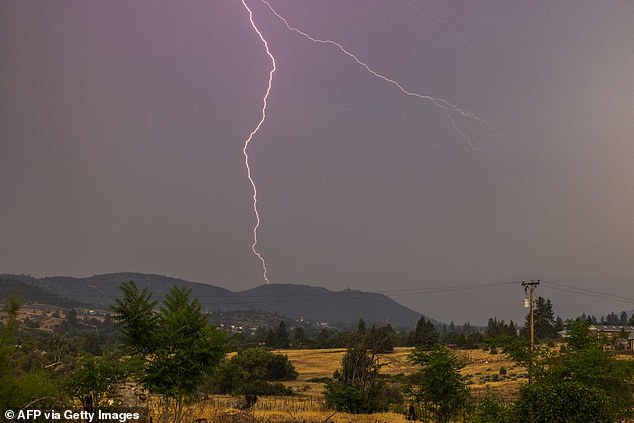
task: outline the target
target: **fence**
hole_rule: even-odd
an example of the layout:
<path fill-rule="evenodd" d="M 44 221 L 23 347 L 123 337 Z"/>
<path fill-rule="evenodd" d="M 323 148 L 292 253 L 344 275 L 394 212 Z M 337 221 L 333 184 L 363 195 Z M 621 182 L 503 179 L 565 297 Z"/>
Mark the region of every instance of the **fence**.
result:
<path fill-rule="evenodd" d="M 298 397 L 272 396 L 259 396 L 252 410 L 259 411 L 268 411 L 283 410 L 293 412 L 301 412 L 310 411 L 321 412 L 326 411 L 325 400 L 321 397 L 304 396 Z M 215 395 L 204 400 L 199 404 L 204 407 L 221 409 L 234 408 L 238 408 L 245 403 L 243 397 Z"/>

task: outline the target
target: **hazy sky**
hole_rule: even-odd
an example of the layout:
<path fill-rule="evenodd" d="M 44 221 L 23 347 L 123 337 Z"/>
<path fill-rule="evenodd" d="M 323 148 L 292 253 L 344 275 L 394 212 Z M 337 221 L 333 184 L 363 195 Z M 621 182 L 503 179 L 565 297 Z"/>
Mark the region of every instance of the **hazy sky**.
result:
<path fill-rule="evenodd" d="M 458 126 L 478 149 L 476 156 L 442 111 L 429 102 L 408 96 L 370 74 L 331 45 L 317 45 L 290 31 L 259 0 L 247 0 L 277 62 L 267 119 L 251 145 L 251 164 L 259 191 L 260 249 L 267 261 L 271 281 L 379 291 L 487 284 L 537 278 L 633 298 L 634 254 L 634 1 L 410 1 L 271 0 L 271 4 L 294 25 L 315 37 L 336 40 L 382 74 L 399 81 L 406 89 L 445 99 L 489 121 L 497 133 L 472 120 L 454 115 Z M 0 273 L 83 276 L 120 271 L 158 273 L 240 290 L 263 283 L 260 265 L 250 250 L 254 218 L 242 152 L 243 142 L 258 121 L 271 64 L 240 0 L 194 2 L 148 1 L 127 2 L 97 1 L 0 2 Z M 506 285 L 492 288 L 397 295 L 393 298 L 437 319 L 482 322 L 489 316 L 516 319 L 524 313 L 522 287 Z M 557 312 L 567 315 L 588 311 L 634 310 L 634 303 L 610 301 L 539 286 L 537 293 L 552 298 Z"/>

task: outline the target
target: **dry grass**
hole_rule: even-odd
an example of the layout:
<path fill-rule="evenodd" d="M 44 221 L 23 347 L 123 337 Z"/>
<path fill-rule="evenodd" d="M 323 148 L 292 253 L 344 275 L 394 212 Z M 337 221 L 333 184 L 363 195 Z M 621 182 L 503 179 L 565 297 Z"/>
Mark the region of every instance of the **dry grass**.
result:
<path fill-rule="evenodd" d="M 201 414 L 197 419 L 204 419 L 208 422 L 225 423 L 269 422 L 274 423 L 290 422 L 305 423 L 375 423 L 379 422 L 384 423 L 398 423 L 406 421 L 405 416 L 393 413 L 377 413 L 369 415 L 357 415 L 345 413 L 325 412 L 301 412 L 273 411 L 259 411 L 249 412 L 233 409 L 226 409 L 224 410 L 208 410 L 208 412 Z"/>
<path fill-rule="evenodd" d="M 476 350 L 457 350 L 456 354 L 467 363 L 462 373 L 471 377 L 471 389 L 475 395 L 483 395 L 488 388 L 493 393 L 504 398 L 514 398 L 517 394 L 521 385 L 527 382 L 525 369 L 508 360 L 503 354 L 492 354 L 488 351 Z M 345 349 L 326 349 L 322 350 L 280 350 L 279 353 L 286 354 L 299 373 L 297 381 L 286 382 L 285 385 L 292 387 L 295 392 L 301 396 L 323 395 L 323 384 L 318 382 L 310 382 L 311 379 L 332 377 L 333 372 L 340 367 L 342 358 L 345 353 Z M 409 375 L 417 371 L 416 367 L 411 365 L 407 359 L 413 348 L 406 347 L 395 348 L 394 353 L 386 354 L 383 359 L 384 366 L 381 372 L 391 375 L 396 375 L 400 374 Z M 500 374 L 500 367 L 506 368 L 506 375 Z"/>
<path fill-rule="evenodd" d="M 318 378 L 329 378 L 340 366 L 345 349 L 323 349 L 321 350 L 281 350 L 276 352 L 286 354 L 299 373 L 298 380 L 283 383 L 293 388 L 297 395 L 290 397 L 259 397 L 252 411 L 248 412 L 236 408 L 242 399 L 228 396 L 214 396 L 187 408 L 185 421 L 194 423 L 198 419 L 204 419 L 208 422 L 235 423 L 250 422 L 294 422 L 317 423 L 325 422 L 334 423 L 393 423 L 406 421 L 404 415 L 393 413 L 377 413 L 369 415 L 356 415 L 334 412 L 326 409 L 323 397 L 324 383 L 311 381 Z M 526 383 L 526 371 L 500 354 L 491 354 L 487 351 L 477 350 L 457 350 L 456 354 L 467 362 L 462 374 L 470 376 L 472 393 L 477 397 L 483 396 L 487 390 L 503 398 L 511 399 L 516 397 L 521 385 Z M 412 348 L 396 348 L 394 353 L 386 354 L 384 358 L 382 372 L 392 375 L 410 375 L 418 369 L 406 360 Z M 160 420 L 159 398 L 153 398 L 151 407 L 155 422 Z M 507 370 L 506 375 L 500 375 L 502 365 Z"/>
<path fill-rule="evenodd" d="M 388 423 L 405 422 L 405 418 L 402 414 L 390 413 L 377 413 L 369 415 L 357 415 L 345 413 L 337 413 L 326 409 L 322 399 L 308 402 L 304 399 L 293 397 L 260 397 L 254 408 L 247 411 L 236 408 L 241 399 L 227 396 L 215 396 L 208 400 L 186 407 L 184 414 L 184 423 L 205 422 L 238 423 L 249 422 L 286 422 L 319 423 L 323 422 L 336 423 L 370 423 L 383 422 Z M 156 422 L 162 422 L 161 412 L 160 397 L 153 397 L 150 406 L 150 413 Z M 173 409 L 169 412 L 173 415 Z"/>

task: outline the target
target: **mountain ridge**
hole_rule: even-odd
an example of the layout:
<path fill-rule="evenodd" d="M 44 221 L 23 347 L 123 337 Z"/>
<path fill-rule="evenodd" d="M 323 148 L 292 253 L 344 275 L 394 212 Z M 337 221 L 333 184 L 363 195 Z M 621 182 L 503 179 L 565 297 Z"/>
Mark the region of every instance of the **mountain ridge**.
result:
<path fill-rule="evenodd" d="M 379 323 L 390 324 L 396 328 L 413 328 L 422 314 L 398 303 L 384 294 L 353 290 L 333 291 L 320 286 L 293 284 L 271 284 L 257 286 L 246 290 L 234 292 L 228 289 L 205 283 L 193 282 L 161 275 L 130 272 L 119 272 L 80 278 L 65 276 L 58 276 L 35 278 L 28 275 L 0 274 L 0 280 L 12 280 L 33 286 L 57 296 L 103 308 L 109 308 L 113 303 L 115 298 L 120 297 L 119 285 L 123 282 L 133 280 L 140 289 L 148 288 L 154 300 L 160 300 L 172 286 L 186 286 L 192 290 L 192 296 L 199 299 L 204 309 L 211 312 L 216 311 L 259 310 L 273 312 L 295 319 L 302 319 L 328 322 L 342 326 L 352 326 L 362 317 L 367 323 Z"/>

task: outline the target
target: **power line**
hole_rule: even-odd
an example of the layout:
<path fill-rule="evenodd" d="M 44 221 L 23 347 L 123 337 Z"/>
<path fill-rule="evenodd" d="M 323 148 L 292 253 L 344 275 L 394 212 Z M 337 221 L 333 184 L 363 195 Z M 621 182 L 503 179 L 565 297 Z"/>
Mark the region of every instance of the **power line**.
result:
<path fill-rule="evenodd" d="M 616 295 L 604 292 L 586 289 L 560 283 L 549 281 L 542 281 L 548 288 L 577 294 L 586 296 L 596 298 L 628 304 L 634 304 L 634 298 L 621 295 Z"/>

